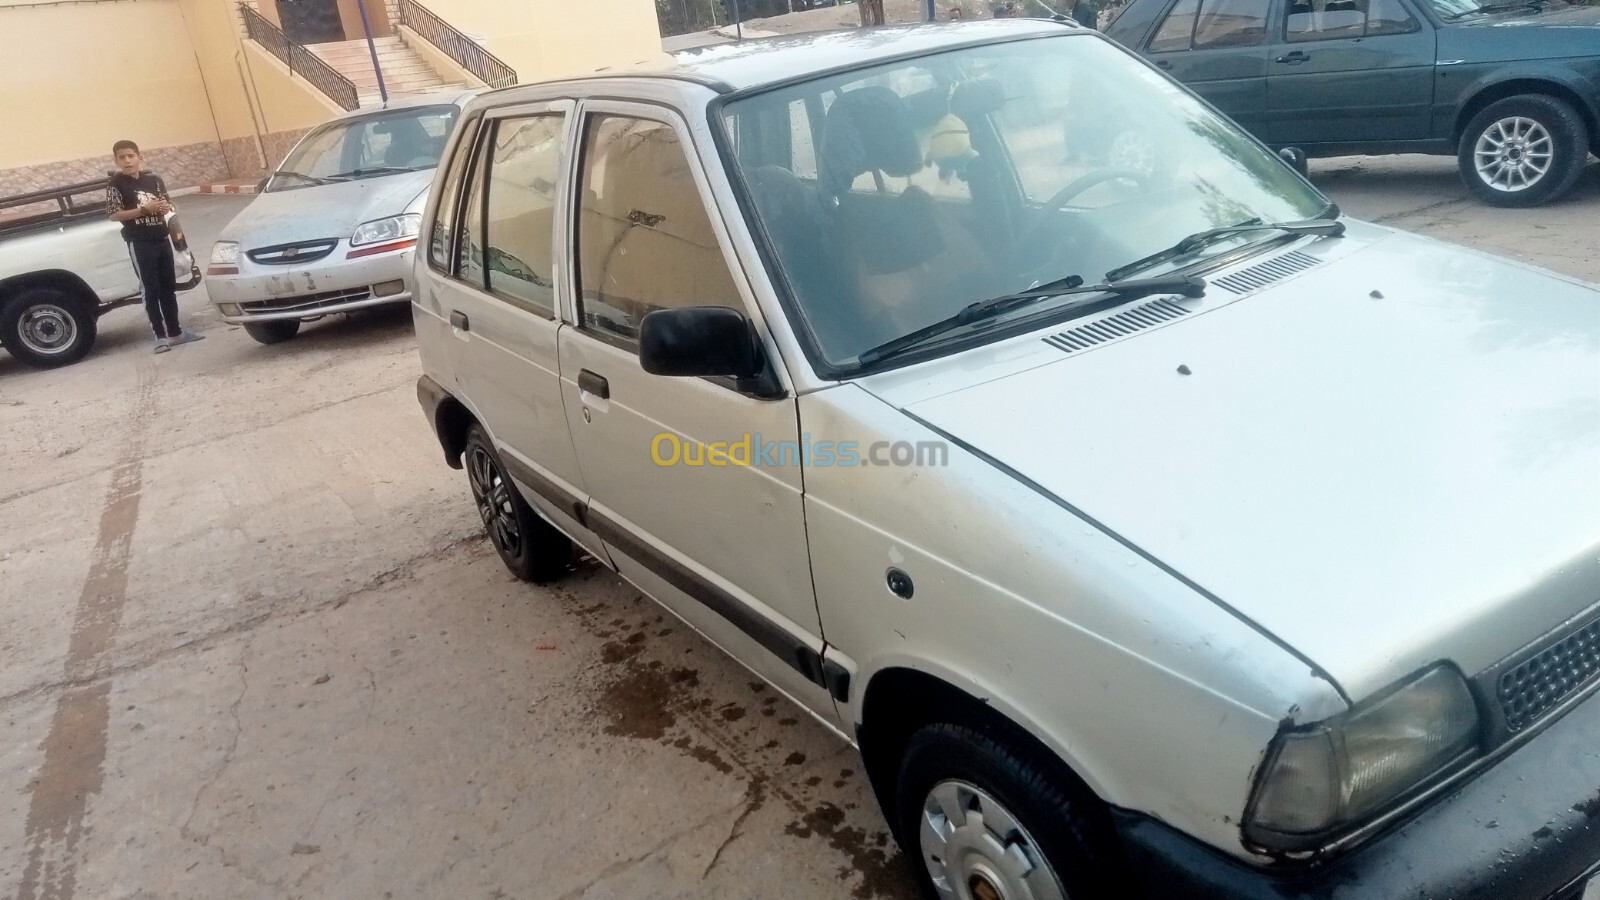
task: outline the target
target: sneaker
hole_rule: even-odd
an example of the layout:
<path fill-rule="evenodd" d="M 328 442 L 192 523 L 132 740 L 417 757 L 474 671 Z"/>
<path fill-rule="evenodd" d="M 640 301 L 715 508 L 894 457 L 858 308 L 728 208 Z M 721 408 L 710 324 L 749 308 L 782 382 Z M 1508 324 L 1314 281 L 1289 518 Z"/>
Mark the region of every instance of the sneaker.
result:
<path fill-rule="evenodd" d="M 154 353 L 158 354 L 167 352 L 172 348 L 168 338 L 159 338 L 155 340 Z"/>
<path fill-rule="evenodd" d="M 171 346 L 203 340 L 205 336 L 185 331 L 181 331 L 180 335 L 169 338 L 168 341 Z"/>

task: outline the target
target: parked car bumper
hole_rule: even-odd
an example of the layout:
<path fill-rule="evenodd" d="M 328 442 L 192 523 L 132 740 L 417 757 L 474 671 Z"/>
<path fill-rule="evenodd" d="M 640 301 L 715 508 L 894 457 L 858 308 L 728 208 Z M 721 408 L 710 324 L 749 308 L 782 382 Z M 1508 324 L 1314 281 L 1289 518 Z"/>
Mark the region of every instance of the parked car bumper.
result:
<path fill-rule="evenodd" d="M 1115 816 L 1132 868 L 1146 896 L 1248 900 L 1392 900 L 1403 897 L 1465 900 L 1589 900 L 1600 895 L 1600 885 L 1584 890 L 1600 873 L 1600 695 L 1592 695 L 1562 719 L 1423 813 L 1348 855 L 1329 864 L 1292 873 L 1260 870 L 1228 857 L 1151 818 L 1123 811 Z"/>
<path fill-rule="evenodd" d="M 209 297 L 225 321 L 234 324 L 315 317 L 391 303 L 410 302 L 412 289 L 411 273 L 413 249 L 407 248 L 354 259 L 345 258 L 349 249 L 342 241 L 328 257 L 306 265 L 264 265 L 246 262 L 239 274 L 211 274 L 207 280 Z"/>

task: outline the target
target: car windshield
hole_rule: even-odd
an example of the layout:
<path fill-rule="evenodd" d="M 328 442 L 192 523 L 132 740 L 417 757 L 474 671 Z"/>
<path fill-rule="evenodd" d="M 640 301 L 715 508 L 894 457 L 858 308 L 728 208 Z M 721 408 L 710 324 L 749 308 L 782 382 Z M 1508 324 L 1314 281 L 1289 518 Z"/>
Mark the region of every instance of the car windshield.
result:
<path fill-rule="evenodd" d="M 328 123 L 308 135 L 283 162 L 267 187 L 268 191 L 292 190 L 325 183 L 436 167 L 458 111 L 454 104 L 406 109 Z"/>
<path fill-rule="evenodd" d="M 764 233 L 796 315 L 827 370 L 855 369 L 863 351 L 953 315 L 967 304 L 1080 275 L 1086 284 L 1204 229 L 1257 221 L 1270 223 L 1322 216 L 1332 205 L 1283 162 L 1179 87 L 1102 39 L 1069 33 L 1056 37 L 982 45 L 822 77 L 734 99 L 723 108 L 724 144 L 748 192 L 756 228 Z M 1258 230 L 1223 239 L 1165 265 L 1168 269 L 1277 234 Z M 1057 302 L 1022 305 L 1008 318 L 1048 313 Z M 955 341 L 982 334 L 991 319 L 951 332 Z"/>

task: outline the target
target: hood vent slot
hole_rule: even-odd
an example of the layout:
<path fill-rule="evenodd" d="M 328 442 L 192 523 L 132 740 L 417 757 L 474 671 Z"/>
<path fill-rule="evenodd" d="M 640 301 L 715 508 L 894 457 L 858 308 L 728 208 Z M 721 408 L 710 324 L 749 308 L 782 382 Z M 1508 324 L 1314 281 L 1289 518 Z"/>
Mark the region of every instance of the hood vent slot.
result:
<path fill-rule="evenodd" d="M 1043 338 L 1046 343 L 1067 353 L 1089 348 L 1186 315 L 1189 311 L 1172 300 L 1158 299 L 1107 317 Z"/>
<path fill-rule="evenodd" d="M 1211 284 L 1237 294 L 1243 294 L 1251 292 L 1296 273 L 1314 267 L 1320 263 L 1319 259 L 1299 251 L 1293 251 L 1212 281 Z"/>

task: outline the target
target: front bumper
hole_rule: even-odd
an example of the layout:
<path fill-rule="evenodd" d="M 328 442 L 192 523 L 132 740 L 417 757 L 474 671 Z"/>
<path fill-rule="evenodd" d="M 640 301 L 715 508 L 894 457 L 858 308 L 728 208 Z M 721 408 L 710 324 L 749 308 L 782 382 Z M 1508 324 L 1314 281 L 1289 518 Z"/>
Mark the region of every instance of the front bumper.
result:
<path fill-rule="evenodd" d="M 342 241 L 327 257 L 308 264 L 264 265 L 241 258 L 240 274 L 212 274 L 207 277 L 208 294 L 224 321 L 235 324 L 292 319 L 304 319 L 391 303 L 409 302 L 411 298 L 413 247 L 354 259 L 344 258 L 349 247 Z M 400 291 L 381 295 L 374 294 L 374 286 L 400 281 Z"/>
<path fill-rule="evenodd" d="M 1114 815 L 1133 873 L 1145 896 L 1153 898 L 1226 898 L 1230 900 L 1429 900 L 1586 900 L 1583 885 L 1600 874 L 1600 695 L 1593 695 L 1536 737 L 1412 819 L 1349 854 L 1327 864 L 1294 871 L 1261 870 L 1224 855 L 1149 817 L 1120 811 Z"/>

